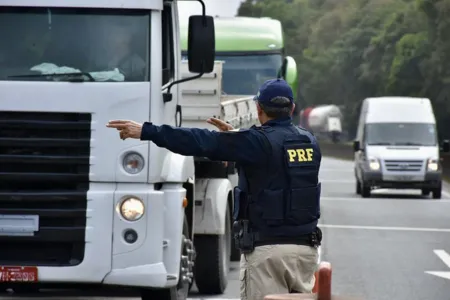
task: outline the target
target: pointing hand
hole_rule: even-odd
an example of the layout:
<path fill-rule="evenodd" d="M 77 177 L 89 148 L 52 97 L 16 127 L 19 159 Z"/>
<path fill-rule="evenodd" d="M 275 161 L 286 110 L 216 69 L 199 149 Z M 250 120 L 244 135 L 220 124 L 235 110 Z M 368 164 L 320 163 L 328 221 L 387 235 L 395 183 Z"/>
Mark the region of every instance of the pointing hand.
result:
<path fill-rule="evenodd" d="M 119 131 L 120 135 L 120 138 L 124 140 L 128 138 L 140 139 L 142 130 L 142 124 L 129 120 L 113 120 L 108 122 L 106 125 L 109 128 L 115 128 Z"/>

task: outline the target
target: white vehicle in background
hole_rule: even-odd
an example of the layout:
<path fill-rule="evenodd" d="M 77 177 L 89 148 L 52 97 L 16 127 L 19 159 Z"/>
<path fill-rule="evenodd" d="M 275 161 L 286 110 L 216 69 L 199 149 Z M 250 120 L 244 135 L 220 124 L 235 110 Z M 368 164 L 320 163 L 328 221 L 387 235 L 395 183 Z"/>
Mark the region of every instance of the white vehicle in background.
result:
<path fill-rule="evenodd" d="M 341 111 L 339 107 L 335 105 L 320 105 L 316 107 L 310 107 L 303 109 L 300 113 L 300 125 L 314 133 L 314 134 L 319 140 L 324 138 L 329 139 L 336 143 L 339 141 L 342 134 L 342 122 L 343 116 Z"/>
<path fill-rule="evenodd" d="M 213 175 L 227 170 L 220 162 L 200 162 L 192 157 L 181 156 L 148 142 L 137 140 L 119 140 L 117 132 L 104 126 L 110 119 L 127 119 L 179 126 L 193 116 L 188 107 L 189 98 L 181 98 L 182 69 L 197 74 L 194 78 L 183 78 L 184 90 L 188 81 L 214 71 L 214 25 L 212 17 L 194 16 L 190 17 L 189 68 L 181 66 L 177 1 L 147 0 L 80 0 L 68 1 L 46 0 L 0 0 L 0 38 L 9 42 L 0 44 L 0 189 L 0 288 L 28 289 L 91 286 L 106 288 L 111 286 L 133 288 L 141 291 L 143 300 L 171 300 L 186 299 L 194 277 L 195 253 L 193 242 L 199 247 L 198 266 L 208 264 L 210 269 L 203 269 L 204 287 L 217 294 L 225 288 L 229 259 L 221 260 L 215 255 L 230 250 L 229 241 L 223 238 L 229 229 L 232 198 L 232 174 Z M 199 118 L 210 117 L 204 107 L 213 106 L 218 115 L 240 124 L 252 114 L 243 109 L 249 104 L 244 100 L 225 102 L 217 97 L 196 112 Z M 209 254 L 201 246 L 207 239 Z"/>
<path fill-rule="evenodd" d="M 372 190 L 378 188 L 407 189 L 420 189 L 425 197 L 431 192 L 434 199 L 440 199 L 442 188 L 442 170 L 440 160 L 440 151 L 449 152 L 449 142 L 445 140 L 441 150 L 439 146 L 434 113 L 429 99 L 404 97 L 382 97 L 378 98 L 368 98 L 364 100 L 361 110 L 356 140 L 354 141 L 355 161 L 356 192 L 364 197 L 370 197 Z"/>

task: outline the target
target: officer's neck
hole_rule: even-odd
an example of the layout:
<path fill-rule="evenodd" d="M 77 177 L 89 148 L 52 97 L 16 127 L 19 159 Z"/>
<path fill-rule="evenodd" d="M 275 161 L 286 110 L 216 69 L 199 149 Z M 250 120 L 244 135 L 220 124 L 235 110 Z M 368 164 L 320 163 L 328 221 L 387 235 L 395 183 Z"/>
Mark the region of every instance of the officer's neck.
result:
<path fill-rule="evenodd" d="M 269 117 L 263 118 L 261 116 L 260 121 L 261 125 L 268 125 L 274 123 L 290 123 L 292 122 L 292 118 L 291 117 L 275 118 L 267 118 Z"/>

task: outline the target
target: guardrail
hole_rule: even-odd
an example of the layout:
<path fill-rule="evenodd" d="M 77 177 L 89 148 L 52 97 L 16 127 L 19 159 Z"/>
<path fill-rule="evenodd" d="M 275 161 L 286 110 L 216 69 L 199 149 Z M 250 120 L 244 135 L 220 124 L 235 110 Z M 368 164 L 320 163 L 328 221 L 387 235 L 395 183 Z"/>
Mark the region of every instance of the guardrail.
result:
<path fill-rule="evenodd" d="M 328 142 L 323 141 L 319 141 L 321 151 L 323 156 L 329 156 L 352 161 L 354 160 L 354 156 L 353 147 L 351 143 L 336 143 L 336 144 Z M 446 153 L 441 154 L 441 160 L 443 168 L 443 173 L 445 181 L 450 182 L 450 154 Z"/>

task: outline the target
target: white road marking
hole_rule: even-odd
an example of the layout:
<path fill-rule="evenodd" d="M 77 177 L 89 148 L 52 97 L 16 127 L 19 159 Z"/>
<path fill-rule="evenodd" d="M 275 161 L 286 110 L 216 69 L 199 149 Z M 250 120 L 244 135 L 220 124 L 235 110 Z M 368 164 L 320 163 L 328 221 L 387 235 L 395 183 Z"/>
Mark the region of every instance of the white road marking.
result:
<path fill-rule="evenodd" d="M 331 179 L 320 179 L 320 182 L 323 183 L 355 183 L 355 180 L 347 180 Z"/>
<path fill-rule="evenodd" d="M 450 255 L 444 250 L 433 250 L 436 255 L 441 259 L 448 268 L 450 268 Z M 425 271 L 425 273 L 443 278 L 448 279 L 450 280 L 450 273 L 449 271 L 445 272 L 439 271 Z"/>
<path fill-rule="evenodd" d="M 355 229 L 374 230 L 395 231 L 406 231 L 427 232 L 441 232 L 450 233 L 450 228 L 432 228 L 410 227 L 393 227 L 373 226 L 369 226 L 347 225 L 341 225 L 323 224 L 319 224 L 320 229 L 321 228 L 325 228 L 344 229 Z"/>
<path fill-rule="evenodd" d="M 211 299 L 218 300 L 240 300 L 240 298 L 187 298 L 187 300 L 213 300 Z"/>
<path fill-rule="evenodd" d="M 446 191 L 442 190 L 442 195 L 446 197 L 446 198 L 450 198 L 450 193 Z"/>
<path fill-rule="evenodd" d="M 320 199 L 322 201 L 339 201 L 356 202 L 360 202 L 391 201 L 403 201 L 408 200 L 420 202 L 435 203 L 450 203 L 450 199 L 429 199 L 413 198 L 409 199 L 405 198 L 355 198 L 349 197 L 347 198 L 343 197 L 339 197 L 321 196 Z"/>

